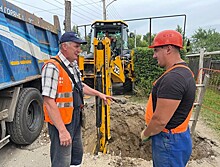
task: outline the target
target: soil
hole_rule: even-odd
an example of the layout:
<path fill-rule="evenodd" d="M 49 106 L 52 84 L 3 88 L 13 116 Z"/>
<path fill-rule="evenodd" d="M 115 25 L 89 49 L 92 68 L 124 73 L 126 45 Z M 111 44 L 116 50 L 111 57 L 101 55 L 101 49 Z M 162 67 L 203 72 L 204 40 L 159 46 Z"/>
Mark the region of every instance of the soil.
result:
<path fill-rule="evenodd" d="M 131 101 L 123 96 L 119 96 L 119 103 L 112 102 L 111 107 L 111 138 L 108 147 L 108 154 L 97 153 L 99 154 L 94 156 L 93 151 L 95 147 L 96 139 L 96 129 L 95 125 L 96 121 L 95 107 L 93 98 L 86 99 L 87 104 L 85 108 L 86 120 L 86 126 L 83 130 L 84 155 L 82 167 L 141 167 L 152 166 L 151 153 L 151 145 L 150 141 L 143 144 L 140 141 L 140 133 L 144 127 L 144 118 L 145 104 L 128 102 Z M 0 150 L 0 166 L 5 167 L 12 167 L 16 166 L 21 167 L 50 167 L 49 148 L 49 140 L 46 126 L 45 126 L 39 138 L 32 144 L 28 146 L 17 146 L 12 143 L 10 143 Z M 193 152 L 190 160 L 187 166 L 190 167 L 214 167 L 220 166 L 220 143 L 219 136 L 205 125 L 201 117 L 196 126 L 196 132 L 193 138 Z"/>

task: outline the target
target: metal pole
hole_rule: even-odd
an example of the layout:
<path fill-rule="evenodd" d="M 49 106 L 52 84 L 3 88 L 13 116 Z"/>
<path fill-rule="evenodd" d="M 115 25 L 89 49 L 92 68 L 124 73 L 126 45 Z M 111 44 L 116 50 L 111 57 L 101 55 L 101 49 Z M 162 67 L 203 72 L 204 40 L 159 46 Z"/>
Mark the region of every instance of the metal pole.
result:
<path fill-rule="evenodd" d="M 105 0 L 101 0 L 103 1 L 103 19 L 106 20 L 106 1 Z"/>
<path fill-rule="evenodd" d="M 65 17 L 64 28 L 65 32 L 71 31 L 71 1 L 65 0 Z"/>
<path fill-rule="evenodd" d="M 85 35 L 85 41 L 87 36 L 86 26 L 85 24 L 84 28 L 85 32 L 84 31 Z"/>
<path fill-rule="evenodd" d="M 201 50 L 200 48 L 200 53 L 199 66 L 199 70 L 200 72 L 198 78 L 198 83 L 201 84 L 202 82 L 202 71 L 201 71 L 203 67 L 204 61 L 204 48 L 202 48 Z"/>
<path fill-rule="evenodd" d="M 149 21 L 150 22 L 149 27 L 149 34 L 150 32 L 149 37 L 149 45 L 151 45 L 152 36 L 151 38 L 152 34 L 152 18 L 150 18 Z"/>
<path fill-rule="evenodd" d="M 135 39 L 134 40 L 134 48 L 136 48 L 136 30 L 134 30 Z"/>

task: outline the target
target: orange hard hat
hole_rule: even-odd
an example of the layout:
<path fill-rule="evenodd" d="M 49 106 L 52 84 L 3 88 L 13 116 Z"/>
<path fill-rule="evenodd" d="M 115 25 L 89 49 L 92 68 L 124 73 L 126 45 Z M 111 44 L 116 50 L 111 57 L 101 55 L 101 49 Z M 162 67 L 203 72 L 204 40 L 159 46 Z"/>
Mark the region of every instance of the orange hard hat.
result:
<path fill-rule="evenodd" d="M 183 40 L 182 35 L 178 32 L 174 30 L 166 30 L 159 32 L 155 37 L 153 43 L 149 48 L 152 48 L 165 45 L 170 45 L 168 44 L 172 45 L 179 46 L 177 47 L 183 48 Z"/>

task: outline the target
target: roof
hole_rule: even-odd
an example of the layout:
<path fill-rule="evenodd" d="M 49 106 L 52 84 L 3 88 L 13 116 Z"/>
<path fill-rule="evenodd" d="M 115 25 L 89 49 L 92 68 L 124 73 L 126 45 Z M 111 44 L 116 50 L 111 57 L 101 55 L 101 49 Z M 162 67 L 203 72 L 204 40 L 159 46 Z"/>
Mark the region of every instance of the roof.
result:
<path fill-rule="evenodd" d="M 127 23 L 123 22 L 125 21 L 119 20 L 97 20 L 93 23 L 92 24 L 91 26 L 93 26 L 97 23 L 119 23 L 123 24 L 127 27 L 128 26 Z"/>

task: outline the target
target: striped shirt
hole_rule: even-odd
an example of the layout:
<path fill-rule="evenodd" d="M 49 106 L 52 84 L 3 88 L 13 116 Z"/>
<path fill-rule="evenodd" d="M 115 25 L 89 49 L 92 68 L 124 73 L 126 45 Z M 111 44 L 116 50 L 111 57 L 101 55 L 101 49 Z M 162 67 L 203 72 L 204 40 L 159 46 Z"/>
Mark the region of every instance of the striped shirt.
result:
<path fill-rule="evenodd" d="M 56 98 L 58 82 L 59 71 L 57 67 L 52 63 L 47 63 L 44 67 L 42 71 L 42 94 L 43 96 L 47 96 L 51 98 Z M 81 81 L 81 74 L 78 67 L 77 61 L 70 63 L 60 51 L 58 54 L 59 57 L 66 66 L 74 76 L 76 83 L 80 81 L 79 80 Z M 79 74 L 80 78 L 78 78 L 77 73 Z M 72 82 L 73 87 L 74 89 L 74 85 Z M 71 82 L 73 81 L 70 78 Z"/>

